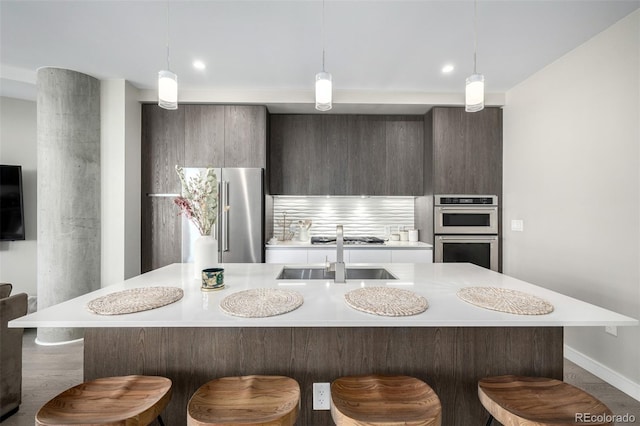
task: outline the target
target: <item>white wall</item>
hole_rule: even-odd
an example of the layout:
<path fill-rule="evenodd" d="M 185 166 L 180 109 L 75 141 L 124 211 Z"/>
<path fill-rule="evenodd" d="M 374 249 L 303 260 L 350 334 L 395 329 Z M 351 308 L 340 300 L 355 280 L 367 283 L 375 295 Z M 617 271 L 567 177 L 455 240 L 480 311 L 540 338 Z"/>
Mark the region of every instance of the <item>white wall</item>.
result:
<path fill-rule="evenodd" d="M 37 129 L 36 102 L 0 97 L 0 163 L 22 165 L 26 241 L 0 242 L 0 282 L 10 282 L 14 285 L 13 293 L 25 292 L 31 296 L 35 296 L 37 291 L 37 250 L 36 242 L 37 234 L 36 194 L 37 138 Z"/>
<path fill-rule="evenodd" d="M 636 318 L 640 318 L 640 12 L 636 11 L 619 22 L 535 74 L 507 93 L 504 116 L 504 273 L 511 275 Z M 640 327 L 618 327 L 618 338 L 606 334 L 603 327 L 591 328 L 566 328 L 565 341 L 570 353 L 585 365 L 597 366 L 600 373 L 640 400 Z M 524 219 L 524 232 L 510 231 L 511 219 Z"/>
<path fill-rule="evenodd" d="M 138 94 L 136 89 L 124 80 L 102 80 L 101 85 L 101 207 L 102 228 L 101 267 L 102 286 L 113 284 L 140 273 L 140 169 L 141 159 L 140 152 L 141 106 L 137 100 Z"/>
<path fill-rule="evenodd" d="M 127 82 L 125 86 L 125 167 L 125 224 L 124 251 L 125 255 L 124 280 L 139 275 L 141 271 L 141 143 L 141 105 L 139 101 L 139 90 Z"/>

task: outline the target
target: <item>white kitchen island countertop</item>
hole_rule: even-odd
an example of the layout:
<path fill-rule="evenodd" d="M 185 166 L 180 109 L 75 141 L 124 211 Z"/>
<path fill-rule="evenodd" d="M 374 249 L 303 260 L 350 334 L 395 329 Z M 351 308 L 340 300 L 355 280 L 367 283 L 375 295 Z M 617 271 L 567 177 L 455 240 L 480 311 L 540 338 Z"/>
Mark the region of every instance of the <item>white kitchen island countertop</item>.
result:
<path fill-rule="evenodd" d="M 438 263 L 434 264 L 358 264 L 362 267 L 384 267 L 400 279 L 394 280 L 347 280 L 347 284 L 336 284 L 329 280 L 275 280 L 284 265 L 280 264 L 221 264 L 225 269 L 225 289 L 214 292 L 201 292 L 199 281 L 193 278 L 193 264 L 172 264 L 11 321 L 9 327 L 262 327 L 453 327 L 568 326 L 639 325 L 637 320 L 529 283 L 467 263 Z M 401 317 L 384 317 L 354 310 L 344 302 L 345 292 L 364 286 L 386 286 L 410 290 L 428 299 L 429 308 L 421 314 Z M 304 304 L 299 308 L 286 314 L 264 318 L 242 318 L 223 313 L 219 306 L 220 300 L 235 292 L 260 287 L 296 290 L 304 297 Z M 175 286 L 184 289 L 184 297 L 178 302 L 156 309 L 136 313 L 110 316 L 94 314 L 86 309 L 86 304 L 93 299 L 116 291 L 147 286 Z M 554 305 L 555 311 L 545 315 L 516 315 L 489 310 L 466 303 L 456 296 L 457 290 L 469 286 L 487 286 L 508 288 L 523 291 L 547 300 Z"/>

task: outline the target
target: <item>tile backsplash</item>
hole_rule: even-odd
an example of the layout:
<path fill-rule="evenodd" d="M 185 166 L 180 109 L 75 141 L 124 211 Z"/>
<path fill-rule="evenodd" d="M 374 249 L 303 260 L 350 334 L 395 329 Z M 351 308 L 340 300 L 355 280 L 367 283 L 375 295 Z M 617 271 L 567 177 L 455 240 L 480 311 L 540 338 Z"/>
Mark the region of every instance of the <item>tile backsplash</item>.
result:
<path fill-rule="evenodd" d="M 283 221 L 285 212 L 288 231 L 284 230 L 284 235 L 296 239 L 298 235 L 297 228 L 298 221 L 308 219 L 313 222 L 309 232 L 310 236 L 331 236 L 335 235 L 337 224 L 343 224 L 345 236 L 370 236 L 385 237 L 385 227 L 390 227 L 393 232 L 399 227 L 409 229 L 414 228 L 414 198 L 410 197 L 312 197 L 274 197 L 273 204 L 274 236 L 283 240 Z"/>

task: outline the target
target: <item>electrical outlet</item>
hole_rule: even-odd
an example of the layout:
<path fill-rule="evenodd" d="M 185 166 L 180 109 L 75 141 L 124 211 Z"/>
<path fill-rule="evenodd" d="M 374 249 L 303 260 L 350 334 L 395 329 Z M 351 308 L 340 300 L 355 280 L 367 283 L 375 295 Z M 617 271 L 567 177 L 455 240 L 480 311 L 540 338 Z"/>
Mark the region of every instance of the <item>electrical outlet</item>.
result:
<path fill-rule="evenodd" d="M 605 332 L 612 335 L 617 337 L 617 326 L 605 326 Z"/>
<path fill-rule="evenodd" d="M 330 390 L 330 383 L 313 383 L 313 410 L 330 410 L 331 399 Z"/>

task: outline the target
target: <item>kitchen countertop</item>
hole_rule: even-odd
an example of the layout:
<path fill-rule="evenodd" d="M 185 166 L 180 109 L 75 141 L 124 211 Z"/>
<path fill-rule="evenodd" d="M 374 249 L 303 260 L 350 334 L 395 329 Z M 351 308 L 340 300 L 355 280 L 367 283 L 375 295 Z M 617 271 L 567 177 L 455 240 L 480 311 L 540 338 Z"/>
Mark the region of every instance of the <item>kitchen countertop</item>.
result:
<path fill-rule="evenodd" d="M 337 284 L 327 280 L 275 280 L 284 265 L 280 264 L 220 264 L 225 270 L 225 289 L 214 292 L 201 292 L 199 280 L 193 278 L 193 264 L 172 264 L 11 321 L 9 327 L 298 327 L 442 327 L 597 326 L 608 325 L 631 326 L 640 324 L 637 320 L 511 277 L 467 263 L 438 263 L 430 264 L 358 264 L 363 267 L 384 267 L 396 276 L 399 280 L 348 280 L 346 284 Z M 369 314 L 352 309 L 344 301 L 345 292 L 365 286 L 385 286 L 410 290 L 427 298 L 430 307 L 419 315 L 400 317 L 386 317 Z M 221 300 L 232 293 L 258 287 L 295 290 L 305 298 L 300 308 L 286 314 L 264 318 L 240 318 L 223 313 L 219 306 Z M 90 300 L 117 291 L 148 286 L 176 286 L 184 289 L 184 297 L 178 302 L 157 309 L 131 314 L 106 316 L 90 313 L 85 306 Z M 483 309 L 464 302 L 456 296 L 457 289 L 469 286 L 489 286 L 509 288 L 526 292 L 547 299 L 556 309 L 548 315 L 516 315 Z"/>
<path fill-rule="evenodd" d="M 387 241 L 383 244 L 346 244 L 343 246 L 345 250 L 358 249 L 433 249 L 432 244 L 421 242 L 395 241 Z M 289 240 L 285 241 L 279 241 L 275 244 L 266 244 L 265 249 L 280 249 L 303 248 L 330 248 L 334 250 L 336 249 L 336 244 L 313 244 L 309 241 L 304 241 Z"/>

